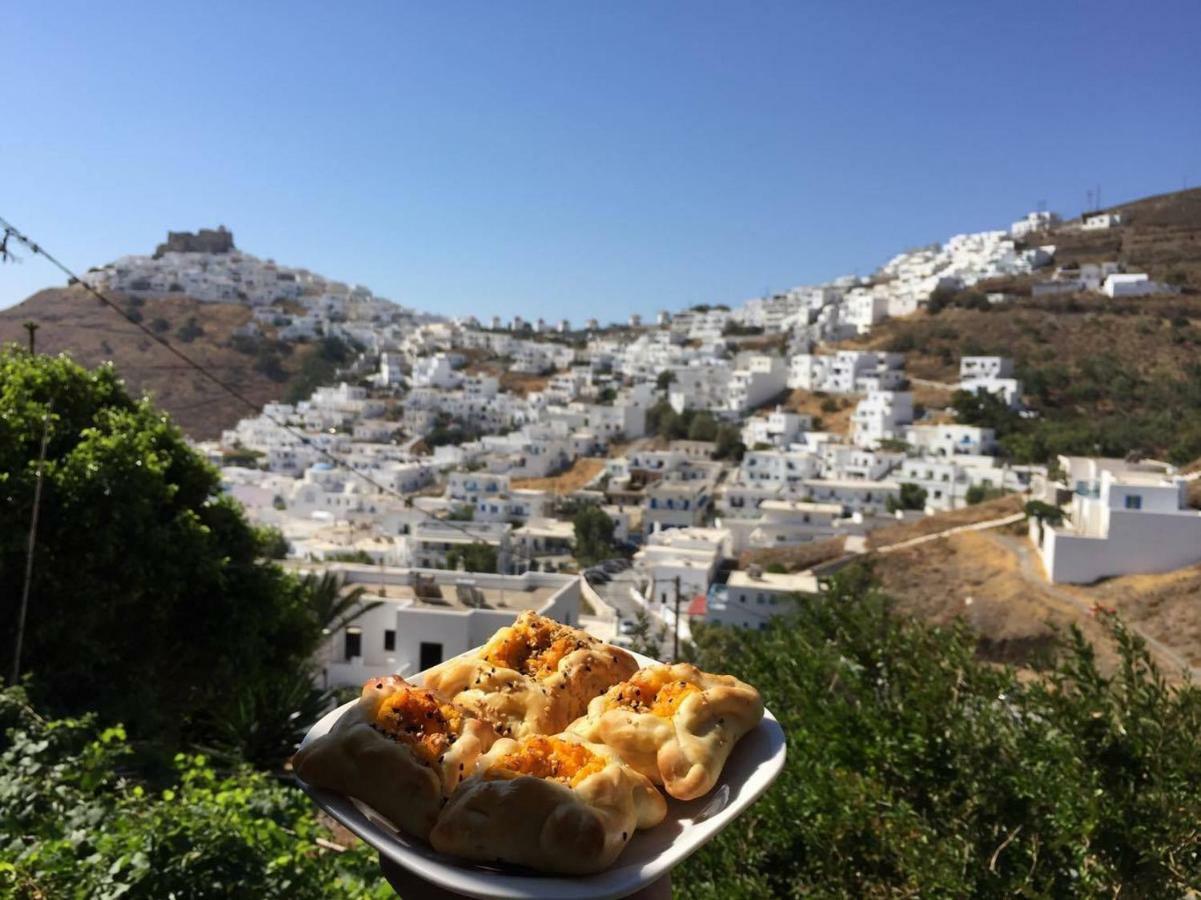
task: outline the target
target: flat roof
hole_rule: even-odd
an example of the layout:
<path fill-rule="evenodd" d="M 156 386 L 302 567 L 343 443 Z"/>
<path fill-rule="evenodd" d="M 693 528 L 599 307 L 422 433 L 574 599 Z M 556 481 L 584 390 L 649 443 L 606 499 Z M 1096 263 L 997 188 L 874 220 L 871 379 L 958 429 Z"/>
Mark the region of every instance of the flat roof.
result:
<path fill-rule="evenodd" d="M 728 587 L 746 588 L 779 592 L 819 593 L 819 585 L 817 577 L 809 572 L 789 574 L 763 573 L 753 579 L 746 570 L 737 570 L 731 573 L 727 582 Z"/>
<path fill-rule="evenodd" d="M 773 499 L 775 500 L 765 500 L 760 504 L 759 509 L 776 510 L 785 510 L 827 513 L 837 515 L 841 515 L 843 508 L 842 504 L 830 503 L 823 503 L 795 500 Z"/>

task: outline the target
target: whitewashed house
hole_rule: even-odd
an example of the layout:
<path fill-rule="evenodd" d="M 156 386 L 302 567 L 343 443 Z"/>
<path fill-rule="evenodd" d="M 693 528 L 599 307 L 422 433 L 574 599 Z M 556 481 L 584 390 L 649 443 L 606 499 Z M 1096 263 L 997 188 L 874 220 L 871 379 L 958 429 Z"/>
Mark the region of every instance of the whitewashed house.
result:
<path fill-rule="evenodd" d="M 820 593 L 819 579 L 810 572 L 791 574 L 766 573 L 755 567 L 747 570 L 737 570 L 731 573 L 726 585 L 715 585 L 706 601 L 704 618 L 707 623 L 757 630 L 765 629 L 772 618 L 793 611 L 795 603 Z"/>
<path fill-rule="evenodd" d="M 705 479 L 689 480 L 658 480 L 646 488 L 643 512 L 643 529 L 646 536 L 660 530 L 696 526 L 703 523 L 712 499 L 712 484 Z"/>
<path fill-rule="evenodd" d="M 511 624 L 520 611 L 528 609 L 566 624 L 579 626 L 580 577 L 532 572 L 517 576 L 493 575 L 335 563 L 323 568 L 344 578 L 344 590 L 363 587 L 365 603 L 379 601 L 381 605 L 358 616 L 330 636 L 318 654 L 318 683 L 322 688 L 357 687 L 369 678 L 389 674 L 410 676 L 486 642 L 498 628 Z"/>
<path fill-rule="evenodd" d="M 1086 215 L 1082 218 L 1081 228 L 1084 230 L 1104 230 L 1119 226 L 1122 222 L 1122 217 L 1120 213 L 1110 212 L 1099 212 Z"/>
<path fill-rule="evenodd" d="M 784 359 L 778 356 L 762 354 L 755 354 L 746 359 L 745 364 L 730 374 L 725 401 L 720 408 L 730 413 L 740 416 L 780 394 L 787 387 L 787 367 Z"/>
<path fill-rule="evenodd" d="M 986 455 L 996 451 L 995 433 L 993 429 L 976 426 L 952 424 L 940 425 L 916 425 L 909 428 L 905 439 L 910 446 L 921 454 L 940 457 L 956 456 L 961 454 Z"/>
<path fill-rule="evenodd" d="M 1013 363 L 1011 359 L 997 356 L 968 356 L 961 358 L 959 389 L 974 393 L 988 393 L 997 395 L 1012 409 L 1020 408 L 1022 387 L 1021 382 L 1013 377 Z"/>
<path fill-rule="evenodd" d="M 903 440 L 905 430 L 913 421 L 913 410 L 912 393 L 905 391 L 873 391 L 858 403 L 852 417 L 852 432 L 854 444 L 861 447 L 873 447 L 883 440 Z"/>
<path fill-rule="evenodd" d="M 1060 526 L 1031 519 L 1030 532 L 1051 582 L 1090 583 L 1102 578 L 1135 573 L 1164 572 L 1201 562 L 1201 511 L 1190 509 L 1187 500 L 1187 482 L 1163 464 L 1138 464 L 1115 460 L 1060 457 L 1060 463 L 1074 492 L 1066 519 Z"/>
<path fill-rule="evenodd" d="M 743 444 L 750 449 L 766 445 L 779 449 L 785 449 L 795 442 L 801 439 L 802 435 L 812 427 L 812 419 L 809 415 L 792 412 L 778 406 L 765 416 L 750 417 L 745 421 L 741 435 Z"/>
<path fill-rule="evenodd" d="M 1106 277 L 1101 289 L 1102 293 L 1111 298 L 1122 297 L 1143 297 L 1165 292 L 1164 286 L 1151 280 L 1146 273 L 1114 273 Z"/>

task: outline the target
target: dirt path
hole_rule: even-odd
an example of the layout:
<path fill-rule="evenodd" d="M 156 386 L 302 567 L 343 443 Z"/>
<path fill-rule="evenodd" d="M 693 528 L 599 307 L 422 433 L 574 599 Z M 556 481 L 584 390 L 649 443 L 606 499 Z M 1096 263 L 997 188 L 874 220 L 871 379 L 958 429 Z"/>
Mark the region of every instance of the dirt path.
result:
<path fill-rule="evenodd" d="M 942 531 L 920 536 L 892 544 L 877 548 L 872 552 L 883 553 L 889 553 L 915 546 L 955 534 L 972 531 L 979 531 L 998 528 L 1021 521 L 1025 518 L 1024 512 L 1018 512 L 1001 518 L 951 527 Z"/>
<path fill-rule="evenodd" d="M 1095 604 L 1049 582 L 1046 577 L 1041 563 L 1028 543 L 1011 535 L 998 533 L 987 536 L 1018 557 L 1018 573 L 1026 582 L 1057 599 L 1069 604 L 1082 613 L 1090 616 L 1094 614 Z M 1147 633 L 1142 629 L 1127 620 L 1125 626 L 1141 637 L 1153 651 L 1168 665 L 1196 678 L 1201 677 L 1201 670 L 1194 667 L 1177 651 Z"/>

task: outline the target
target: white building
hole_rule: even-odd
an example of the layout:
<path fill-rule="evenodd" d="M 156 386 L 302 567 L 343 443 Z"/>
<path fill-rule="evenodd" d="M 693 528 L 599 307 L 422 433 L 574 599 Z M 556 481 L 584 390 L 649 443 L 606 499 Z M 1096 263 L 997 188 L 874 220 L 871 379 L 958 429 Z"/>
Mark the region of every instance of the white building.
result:
<path fill-rule="evenodd" d="M 693 596 L 706 594 L 723 557 L 727 554 L 728 534 L 722 529 L 692 527 L 659 532 L 649 536 L 644 547 L 634 555 L 635 563 L 647 578 L 646 598 L 661 614 L 675 608 L 677 583 L 682 610 Z"/>
<path fill-rule="evenodd" d="M 1022 238 L 1034 233 L 1052 228 L 1060 223 L 1060 217 L 1052 212 L 1039 210 L 1031 212 L 1011 225 L 1010 234 L 1015 238 Z"/>
<path fill-rule="evenodd" d="M 785 390 L 787 383 L 787 365 L 782 357 L 763 354 L 756 354 L 749 357 L 743 366 L 733 371 L 730 376 L 725 401 L 721 408 L 731 413 L 742 415 L 768 401 Z"/>
<path fill-rule="evenodd" d="M 682 528 L 699 525 L 703 522 L 711 501 L 712 484 L 706 480 L 700 479 L 691 481 L 675 480 L 660 480 L 648 486 L 645 492 L 646 499 L 643 510 L 644 533 L 648 536 L 662 529 Z"/>
<path fill-rule="evenodd" d="M 812 427 L 811 416 L 789 411 L 778 406 L 766 416 L 757 416 L 746 419 L 742 432 L 742 442 L 748 449 L 766 445 L 779 449 L 784 449 L 801 438 L 803 434 Z"/>
<path fill-rule="evenodd" d="M 1146 273 L 1115 273 L 1107 276 L 1101 288 L 1102 293 L 1111 298 L 1120 297 L 1136 297 L 1151 296 L 1166 291 L 1163 286 L 1151 280 Z"/>
<path fill-rule="evenodd" d="M 1002 398 L 1011 409 L 1020 408 L 1022 387 L 1021 382 L 1013 377 L 1013 363 L 1011 359 L 997 356 L 970 356 L 961 358 L 959 389 L 974 393 L 984 392 L 997 395 Z"/>
<path fill-rule="evenodd" d="M 1102 578 L 1135 573 L 1164 572 L 1201 562 L 1201 512 L 1187 507 L 1187 482 L 1169 467 L 1155 464 L 1132 464 L 1119 460 L 1059 457 L 1074 491 L 1066 520 L 1058 526 L 1031 519 L 1030 534 L 1040 553 L 1051 582 L 1090 583 Z"/>
<path fill-rule="evenodd" d="M 842 350 L 832 354 L 797 354 L 791 358 L 788 384 L 790 388 L 831 393 L 865 393 L 871 390 L 898 390 L 904 380 L 904 356 L 900 353 L 852 350 Z"/>
<path fill-rule="evenodd" d="M 343 577 L 343 589 L 365 588 L 364 602 L 379 601 L 382 605 L 364 613 L 333 634 L 318 653 L 321 687 L 359 686 L 369 678 L 386 674 L 410 676 L 486 642 L 498 628 L 511 624 L 519 612 L 529 609 L 569 625 L 579 626 L 580 579 L 576 576 L 536 573 L 508 576 L 381 567 L 336 563 L 327 569 Z"/>
<path fill-rule="evenodd" d="M 1095 213 L 1087 215 L 1082 218 L 1081 228 L 1084 230 L 1103 230 L 1118 226 L 1122 223 L 1122 217 L 1120 213 Z"/>
<path fill-rule="evenodd" d="M 739 570 L 732 572 L 726 585 L 716 586 L 707 599 L 705 622 L 741 628 L 760 630 L 766 628 L 771 618 L 792 611 L 795 602 L 817 595 L 820 591 L 818 578 L 809 572 L 786 574 L 765 573 L 755 568 L 747 571 Z"/>
<path fill-rule="evenodd" d="M 913 421 L 913 410 L 912 393 L 905 391 L 872 391 L 858 403 L 852 417 L 852 431 L 854 444 L 861 447 L 873 447 L 883 440 L 903 440 L 905 430 Z"/>
<path fill-rule="evenodd" d="M 445 353 L 437 353 L 431 356 L 420 357 L 413 363 L 411 381 L 414 387 L 427 387 L 448 390 L 458 386 L 460 378 L 453 365 L 451 358 Z"/>
<path fill-rule="evenodd" d="M 995 433 L 993 429 L 976 426 L 953 424 L 911 426 L 906 435 L 906 441 L 910 446 L 924 455 L 947 457 L 963 454 L 986 455 L 994 452 L 996 448 Z"/>

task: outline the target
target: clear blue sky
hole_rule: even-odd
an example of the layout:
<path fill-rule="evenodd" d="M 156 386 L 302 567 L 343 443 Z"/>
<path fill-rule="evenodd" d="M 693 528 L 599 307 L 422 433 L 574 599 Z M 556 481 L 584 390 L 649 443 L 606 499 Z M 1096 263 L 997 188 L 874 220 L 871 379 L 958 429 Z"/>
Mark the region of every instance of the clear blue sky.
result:
<path fill-rule="evenodd" d="M 708 301 L 730 301 L 877 266 L 895 252 L 961 231 L 1004 226 L 1043 200 L 1061 213 L 1079 213 L 1088 188 L 1099 183 L 1108 203 L 1201 183 L 1201 3 L 1181 2 L 655 3 L 61 3 L 8 3 L 0 23 L 3 98 L 0 129 L 0 211 L 79 269 L 154 247 L 167 230 L 226 224 L 246 251 L 367 285 L 380 294 L 435 312 L 609 318 Z M 0 307 L 61 280 L 43 261 L 0 267 Z"/>

